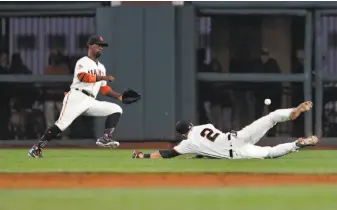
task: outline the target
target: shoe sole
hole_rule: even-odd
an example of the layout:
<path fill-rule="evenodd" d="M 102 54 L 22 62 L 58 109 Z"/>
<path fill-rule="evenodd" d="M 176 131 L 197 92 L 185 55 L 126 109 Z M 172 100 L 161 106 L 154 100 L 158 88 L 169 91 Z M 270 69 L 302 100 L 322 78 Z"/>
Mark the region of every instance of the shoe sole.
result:
<path fill-rule="evenodd" d="M 318 137 L 314 136 L 310 136 L 312 137 L 307 137 L 311 139 L 307 142 L 309 143 L 304 143 L 304 140 L 302 143 L 300 140 L 300 145 L 303 146 L 315 146 L 318 142 L 319 141 Z"/>
<path fill-rule="evenodd" d="M 119 147 L 120 143 L 118 142 L 109 142 L 105 144 L 101 142 L 96 142 L 96 146 L 97 145 L 101 147 L 106 147 L 115 148 Z"/>
<path fill-rule="evenodd" d="M 36 158 L 35 155 L 34 155 L 30 153 L 28 153 L 28 156 L 34 158 Z"/>
<path fill-rule="evenodd" d="M 29 157 L 34 158 L 42 158 L 44 156 L 37 156 L 32 153 L 29 152 L 28 155 Z"/>
<path fill-rule="evenodd" d="M 290 118 L 293 120 L 297 119 L 301 113 L 306 112 L 311 110 L 313 105 L 311 101 L 306 101 L 306 102 L 301 103 L 298 107 L 296 107 L 294 111 L 291 113 Z M 302 111 L 302 109 L 306 107 L 308 103 L 309 102 L 311 103 L 310 109 L 309 107 L 308 110 Z"/>
<path fill-rule="evenodd" d="M 133 160 L 134 159 L 138 158 L 137 151 L 134 151 L 132 155 Z"/>

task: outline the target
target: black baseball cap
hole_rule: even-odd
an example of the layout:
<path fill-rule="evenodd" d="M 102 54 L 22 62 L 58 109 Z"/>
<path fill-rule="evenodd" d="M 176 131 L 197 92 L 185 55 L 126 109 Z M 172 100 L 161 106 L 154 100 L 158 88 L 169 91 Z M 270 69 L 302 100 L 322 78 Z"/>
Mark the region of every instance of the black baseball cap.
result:
<path fill-rule="evenodd" d="M 93 35 L 91 36 L 90 36 L 87 42 L 88 47 L 90 45 L 96 44 L 99 45 L 106 47 L 108 46 L 108 43 L 104 42 L 103 38 L 101 37 L 103 36 Z"/>
<path fill-rule="evenodd" d="M 180 134 L 186 134 L 193 126 L 193 124 L 191 122 L 187 121 L 178 121 L 176 124 L 176 131 Z"/>

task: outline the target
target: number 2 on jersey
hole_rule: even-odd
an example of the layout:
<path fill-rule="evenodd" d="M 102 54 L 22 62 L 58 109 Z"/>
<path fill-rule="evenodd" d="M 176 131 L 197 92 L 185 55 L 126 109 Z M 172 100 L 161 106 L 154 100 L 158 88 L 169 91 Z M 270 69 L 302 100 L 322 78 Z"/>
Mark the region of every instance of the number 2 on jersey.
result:
<path fill-rule="evenodd" d="M 209 128 L 205 128 L 205 130 L 204 128 L 200 134 L 202 137 L 206 138 L 211 141 L 214 142 L 216 139 L 220 134 L 218 133 L 214 133 L 214 131 L 213 130 Z"/>

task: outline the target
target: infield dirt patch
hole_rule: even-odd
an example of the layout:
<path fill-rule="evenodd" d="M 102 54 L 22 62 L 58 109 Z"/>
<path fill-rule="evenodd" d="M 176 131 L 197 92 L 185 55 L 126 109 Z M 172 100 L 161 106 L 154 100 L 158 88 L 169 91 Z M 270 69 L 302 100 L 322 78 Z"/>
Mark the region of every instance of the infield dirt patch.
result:
<path fill-rule="evenodd" d="M 0 188 L 12 188 L 16 189 L 31 188 L 141 188 L 164 187 L 215 187 L 238 186 L 266 186 L 304 184 L 337 184 L 337 175 L 303 175 L 281 174 L 232 174 L 228 173 L 216 174 L 212 173 L 206 174 L 197 173 L 193 174 L 189 173 L 174 173 L 170 174 L 158 173 L 138 173 L 136 174 L 126 173 L 55 173 L 2 173 L 0 176 Z"/>

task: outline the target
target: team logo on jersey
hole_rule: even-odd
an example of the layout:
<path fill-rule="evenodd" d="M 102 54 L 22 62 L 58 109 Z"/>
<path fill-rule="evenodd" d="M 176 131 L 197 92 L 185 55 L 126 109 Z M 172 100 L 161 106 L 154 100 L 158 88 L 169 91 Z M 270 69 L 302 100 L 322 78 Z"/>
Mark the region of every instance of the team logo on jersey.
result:
<path fill-rule="evenodd" d="M 80 63 L 77 67 L 77 69 L 82 69 L 83 67 Z"/>

